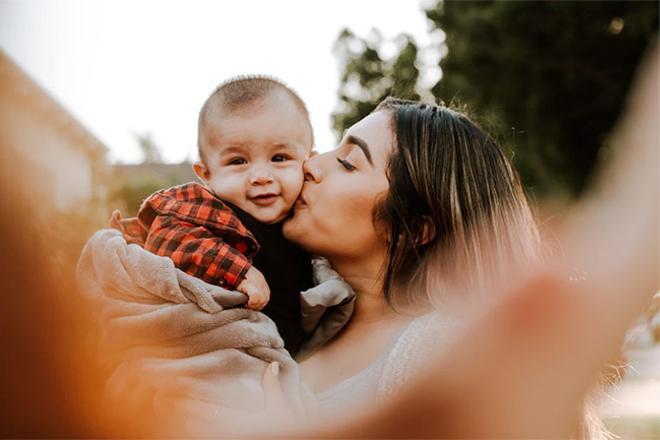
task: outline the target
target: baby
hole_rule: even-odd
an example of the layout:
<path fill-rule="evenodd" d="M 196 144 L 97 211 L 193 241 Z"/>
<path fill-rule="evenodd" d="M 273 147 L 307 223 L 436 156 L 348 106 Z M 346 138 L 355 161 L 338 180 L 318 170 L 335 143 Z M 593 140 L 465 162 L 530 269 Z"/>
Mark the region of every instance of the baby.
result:
<path fill-rule="evenodd" d="M 313 285 L 311 260 L 308 254 L 282 237 L 281 226 L 299 195 L 303 182 L 303 162 L 312 154 L 313 134 L 306 106 L 297 94 L 279 81 L 265 77 L 240 77 L 225 82 L 212 93 L 200 111 L 198 127 L 198 146 L 200 160 L 194 164 L 194 171 L 204 184 L 190 183 L 156 192 L 144 201 L 136 218 L 122 219 L 118 212 L 113 213 L 112 225 L 122 231 L 131 242 L 136 242 L 155 254 L 170 257 L 178 268 L 207 282 L 245 293 L 248 297 L 247 307 L 262 311 L 275 322 L 288 350 L 295 355 L 305 337 L 302 326 L 299 294 Z"/>

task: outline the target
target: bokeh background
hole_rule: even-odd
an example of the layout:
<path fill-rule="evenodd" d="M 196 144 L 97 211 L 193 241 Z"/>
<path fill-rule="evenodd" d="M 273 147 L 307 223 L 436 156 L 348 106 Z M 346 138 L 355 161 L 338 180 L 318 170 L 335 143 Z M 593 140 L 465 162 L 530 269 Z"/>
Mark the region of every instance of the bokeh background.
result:
<path fill-rule="evenodd" d="M 609 136 L 621 112 L 639 61 L 658 36 L 658 1 L 415 1 L 405 0 L 265 1 L 4 1 L 0 1 L 0 141 L 4 192 L 13 185 L 23 191 L 17 206 L 25 206 L 37 233 L 29 239 L 43 244 L 55 277 L 72 290 L 71 275 L 83 243 L 94 230 L 105 226 L 110 211 L 117 208 L 132 216 L 145 196 L 157 189 L 195 179 L 190 166 L 196 155 L 196 120 L 200 106 L 218 83 L 237 74 L 260 73 L 277 76 L 298 91 L 309 107 L 319 152 L 332 149 L 345 129 L 368 114 L 386 96 L 442 102 L 467 112 L 495 135 L 507 149 L 538 212 L 540 223 L 550 231 L 569 205 L 588 188 L 593 171 L 610 159 Z M 632 367 L 601 407 L 609 428 L 625 437 L 660 436 L 660 298 L 630 332 L 624 357 Z M 3 376 L 19 380 L 34 357 L 34 352 L 9 351 Z M 84 324 L 66 326 L 62 338 L 75 340 L 71 347 L 85 350 Z M 11 415 L 18 425 L 31 419 L 21 411 L 31 405 L 28 398 Z M 93 407 L 93 395 L 70 394 Z"/>

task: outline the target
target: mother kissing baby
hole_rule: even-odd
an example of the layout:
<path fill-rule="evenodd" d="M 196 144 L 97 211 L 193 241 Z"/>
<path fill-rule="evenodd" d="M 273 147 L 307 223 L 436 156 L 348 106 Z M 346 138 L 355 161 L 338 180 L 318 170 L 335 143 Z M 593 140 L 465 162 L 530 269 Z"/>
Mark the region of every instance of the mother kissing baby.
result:
<path fill-rule="evenodd" d="M 118 401 L 138 401 L 177 427 L 182 419 L 191 427 L 193 418 L 231 420 L 221 416 L 237 394 L 251 394 L 250 402 L 234 406 L 251 408 L 264 399 L 260 387 L 261 374 L 278 374 L 293 407 L 318 406 L 321 411 L 348 411 L 393 393 L 414 375 L 425 356 L 446 344 L 459 321 L 452 305 L 486 294 L 508 265 L 525 264 L 538 258 L 539 236 L 518 178 L 499 145 L 466 116 L 443 106 L 387 98 L 374 112 L 347 130 L 336 150 L 312 156 L 312 134 L 305 106 L 296 94 L 275 80 L 258 77 L 237 79 L 220 87 L 201 109 L 199 131 L 200 161 L 194 168 L 204 185 L 191 184 L 157 192 L 145 201 L 136 219 L 123 220 L 115 215 L 113 223 L 124 235 L 101 230 L 83 252 L 78 272 L 82 289 L 99 301 L 112 364 L 109 385 Z M 306 328 L 329 330 L 321 337 L 305 332 L 299 300 L 301 290 L 322 299 L 305 303 L 314 323 Z M 300 367 L 291 359 L 306 338 L 325 343 L 306 352 Z M 296 246 L 311 254 L 325 257 L 334 271 L 319 265 L 312 280 L 310 257 Z M 280 333 L 273 335 L 263 313 L 235 306 L 247 301 L 248 308 L 259 309 L 272 318 Z M 167 259 L 159 259 L 126 242 L 136 243 Z M 237 298 L 218 285 L 243 292 Z M 324 287 L 313 293 L 312 281 Z M 122 275 L 109 278 L 120 266 Z M 183 276 L 172 265 L 195 278 Z"/>

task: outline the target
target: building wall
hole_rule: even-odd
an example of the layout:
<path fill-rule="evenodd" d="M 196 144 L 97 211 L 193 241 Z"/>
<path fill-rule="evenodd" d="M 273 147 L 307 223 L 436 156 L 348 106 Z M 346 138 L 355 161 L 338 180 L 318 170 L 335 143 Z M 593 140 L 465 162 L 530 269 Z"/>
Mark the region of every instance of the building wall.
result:
<path fill-rule="evenodd" d="M 17 162 L 15 166 L 9 164 L 12 173 L 20 173 L 30 180 L 35 199 L 44 198 L 61 211 L 71 210 L 90 202 L 101 201 L 105 198 L 109 167 L 105 159 L 106 148 L 65 110 L 23 72 L 5 55 L 0 52 L 0 147 L 13 150 L 13 161 Z"/>

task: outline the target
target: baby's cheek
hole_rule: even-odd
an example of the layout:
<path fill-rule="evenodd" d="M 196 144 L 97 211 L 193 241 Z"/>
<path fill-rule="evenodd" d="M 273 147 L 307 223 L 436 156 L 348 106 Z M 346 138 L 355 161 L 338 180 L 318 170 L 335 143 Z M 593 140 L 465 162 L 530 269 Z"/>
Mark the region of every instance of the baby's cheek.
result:
<path fill-rule="evenodd" d="M 242 176 L 233 174 L 226 173 L 226 174 L 216 176 L 210 181 L 213 191 L 220 197 L 241 207 L 241 202 L 245 197 L 247 187 Z"/>
<path fill-rule="evenodd" d="M 292 203 L 297 199 L 302 189 L 304 178 L 302 166 L 296 167 L 292 167 L 284 171 L 282 178 L 282 191 L 286 200 Z"/>

